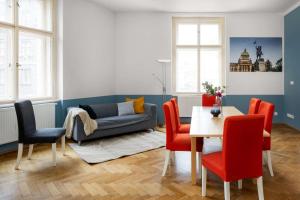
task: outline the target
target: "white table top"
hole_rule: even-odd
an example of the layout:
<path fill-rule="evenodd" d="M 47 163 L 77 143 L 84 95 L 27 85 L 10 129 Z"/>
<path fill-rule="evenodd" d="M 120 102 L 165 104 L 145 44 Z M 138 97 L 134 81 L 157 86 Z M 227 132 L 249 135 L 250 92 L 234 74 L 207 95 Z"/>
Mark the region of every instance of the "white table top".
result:
<path fill-rule="evenodd" d="M 222 137 L 225 118 L 229 116 L 243 115 L 245 115 L 236 108 L 231 106 L 223 106 L 222 110 L 222 114 L 217 117 L 218 118 L 213 117 L 211 113 L 210 114 L 211 108 L 211 107 L 194 106 L 193 108 L 191 124 L 190 132 L 190 136 L 193 137 Z M 264 137 L 270 137 L 270 135 L 268 132 L 264 131 Z"/>

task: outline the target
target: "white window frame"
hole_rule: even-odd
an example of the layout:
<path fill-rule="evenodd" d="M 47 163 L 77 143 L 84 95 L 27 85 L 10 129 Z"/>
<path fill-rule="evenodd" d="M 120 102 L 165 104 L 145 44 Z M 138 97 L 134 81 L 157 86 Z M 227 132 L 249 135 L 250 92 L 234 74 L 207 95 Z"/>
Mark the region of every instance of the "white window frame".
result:
<path fill-rule="evenodd" d="M 18 61 L 19 55 L 19 33 L 22 32 L 36 34 L 49 37 L 51 42 L 51 62 L 50 66 L 51 74 L 51 96 L 49 97 L 30 98 L 30 100 L 35 101 L 51 101 L 57 99 L 57 85 L 55 84 L 57 81 L 57 74 L 56 76 L 57 68 L 57 53 L 56 49 L 57 47 L 56 38 L 56 34 L 57 30 L 56 28 L 57 0 L 50 0 L 50 8 L 52 13 L 51 18 L 52 22 L 51 23 L 51 31 L 34 28 L 19 25 L 19 21 L 18 0 L 12 0 L 13 7 L 12 12 L 12 16 L 13 18 L 12 23 L 9 23 L 0 21 L 0 28 L 5 28 L 11 30 L 13 35 L 12 40 L 13 45 L 12 58 L 12 65 L 11 65 L 13 72 L 13 86 L 12 84 L 13 92 L 13 98 L 6 100 L 0 100 L 0 104 L 8 104 L 13 103 L 19 100 L 19 94 L 18 90 L 19 84 L 18 85 L 19 78 L 19 74 L 18 76 L 19 71 L 18 67 L 19 67 Z"/>
<path fill-rule="evenodd" d="M 225 32 L 224 25 L 225 21 L 224 17 L 172 17 L 172 90 L 174 95 L 198 95 L 202 94 L 201 87 L 202 87 L 200 77 L 200 50 L 202 48 L 217 48 L 221 50 L 221 54 L 220 79 L 220 84 L 225 85 L 225 48 Z M 177 48 L 197 48 L 198 52 L 197 54 L 198 58 L 197 75 L 197 92 L 177 92 L 176 87 L 176 52 Z M 178 24 L 198 24 L 198 45 L 177 45 L 177 28 Z M 200 24 L 219 24 L 220 29 L 220 33 L 221 45 L 201 45 L 199 40 L 200 38 Z"/>

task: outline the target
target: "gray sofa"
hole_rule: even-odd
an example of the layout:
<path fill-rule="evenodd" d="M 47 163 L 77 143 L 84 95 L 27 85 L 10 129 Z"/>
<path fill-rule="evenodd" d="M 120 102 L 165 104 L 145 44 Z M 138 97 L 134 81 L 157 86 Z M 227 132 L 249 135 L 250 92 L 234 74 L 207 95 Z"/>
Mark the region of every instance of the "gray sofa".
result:
<path fill-rule="evenodd" d="M 116 103 L 109 104 L 101 104 L 89 105 L 94 111 L 97 116 L 96 122 L 97 120 L 98 128 L 94 132 L 94 133 L 88 136 L 84 133 L 83 124 L 79 116 L 76 117 L 74 122 L 73 133 L 72 138 L 80 144 L 83 141 L 112 136 L 127 133 L 155 128 L 157 123 L 157 109 L 155 104 L 151 104 L 145 103 L 144 106 L 145 111 L 143 114 L 139 114 L 122 116 L 118 116 L 118 108 Z"/>

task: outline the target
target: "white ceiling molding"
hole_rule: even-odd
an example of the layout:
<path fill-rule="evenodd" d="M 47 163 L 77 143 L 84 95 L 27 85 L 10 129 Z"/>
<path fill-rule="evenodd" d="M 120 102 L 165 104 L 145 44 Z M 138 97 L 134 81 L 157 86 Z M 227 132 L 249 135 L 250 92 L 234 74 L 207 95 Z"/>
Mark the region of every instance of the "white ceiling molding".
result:
<path fill-rule="evenodd" d="M 246 0 L 92 0 L 116 12 L 146 12 L 144 11 L 153 12 L 177 12 L 190 13 L 192 12 L 197 13 L 201 12 L 202 13 L 275 13 L 282 14 L 292 6 L 299 3 L 299 0 L 250 0 L 252 1 Z"/>
<path fill-rule="evenodd" d="M 293 5 L 286 10 L 283 14 L 284 14 L 284 16 L 288 15 L 288 14 L 300 6 L 300 1 L 299 1 Z"/>

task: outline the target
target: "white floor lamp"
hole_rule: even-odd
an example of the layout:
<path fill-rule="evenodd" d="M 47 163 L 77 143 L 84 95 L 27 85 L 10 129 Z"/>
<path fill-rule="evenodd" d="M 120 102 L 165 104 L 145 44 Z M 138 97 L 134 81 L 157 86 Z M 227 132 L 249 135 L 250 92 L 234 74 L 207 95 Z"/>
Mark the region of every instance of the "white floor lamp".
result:
<path fill-rule="evenodd" d="M 166 70 L 168 62 L 169 63 L 171 63 L 171 60 L 167 59 L 158 59 L 157 62 L 161 64 L 162 68 L 162 76 L 163 74 L 162 81 L 157 75 L 153 74 L 157 80 L 161 83 L 162 87 L 162 99 L 163 103 L 166 102 L 167 98 L 166 100 L 166 78 L 167 80 L 166 76 L 167 70 Z"/>

